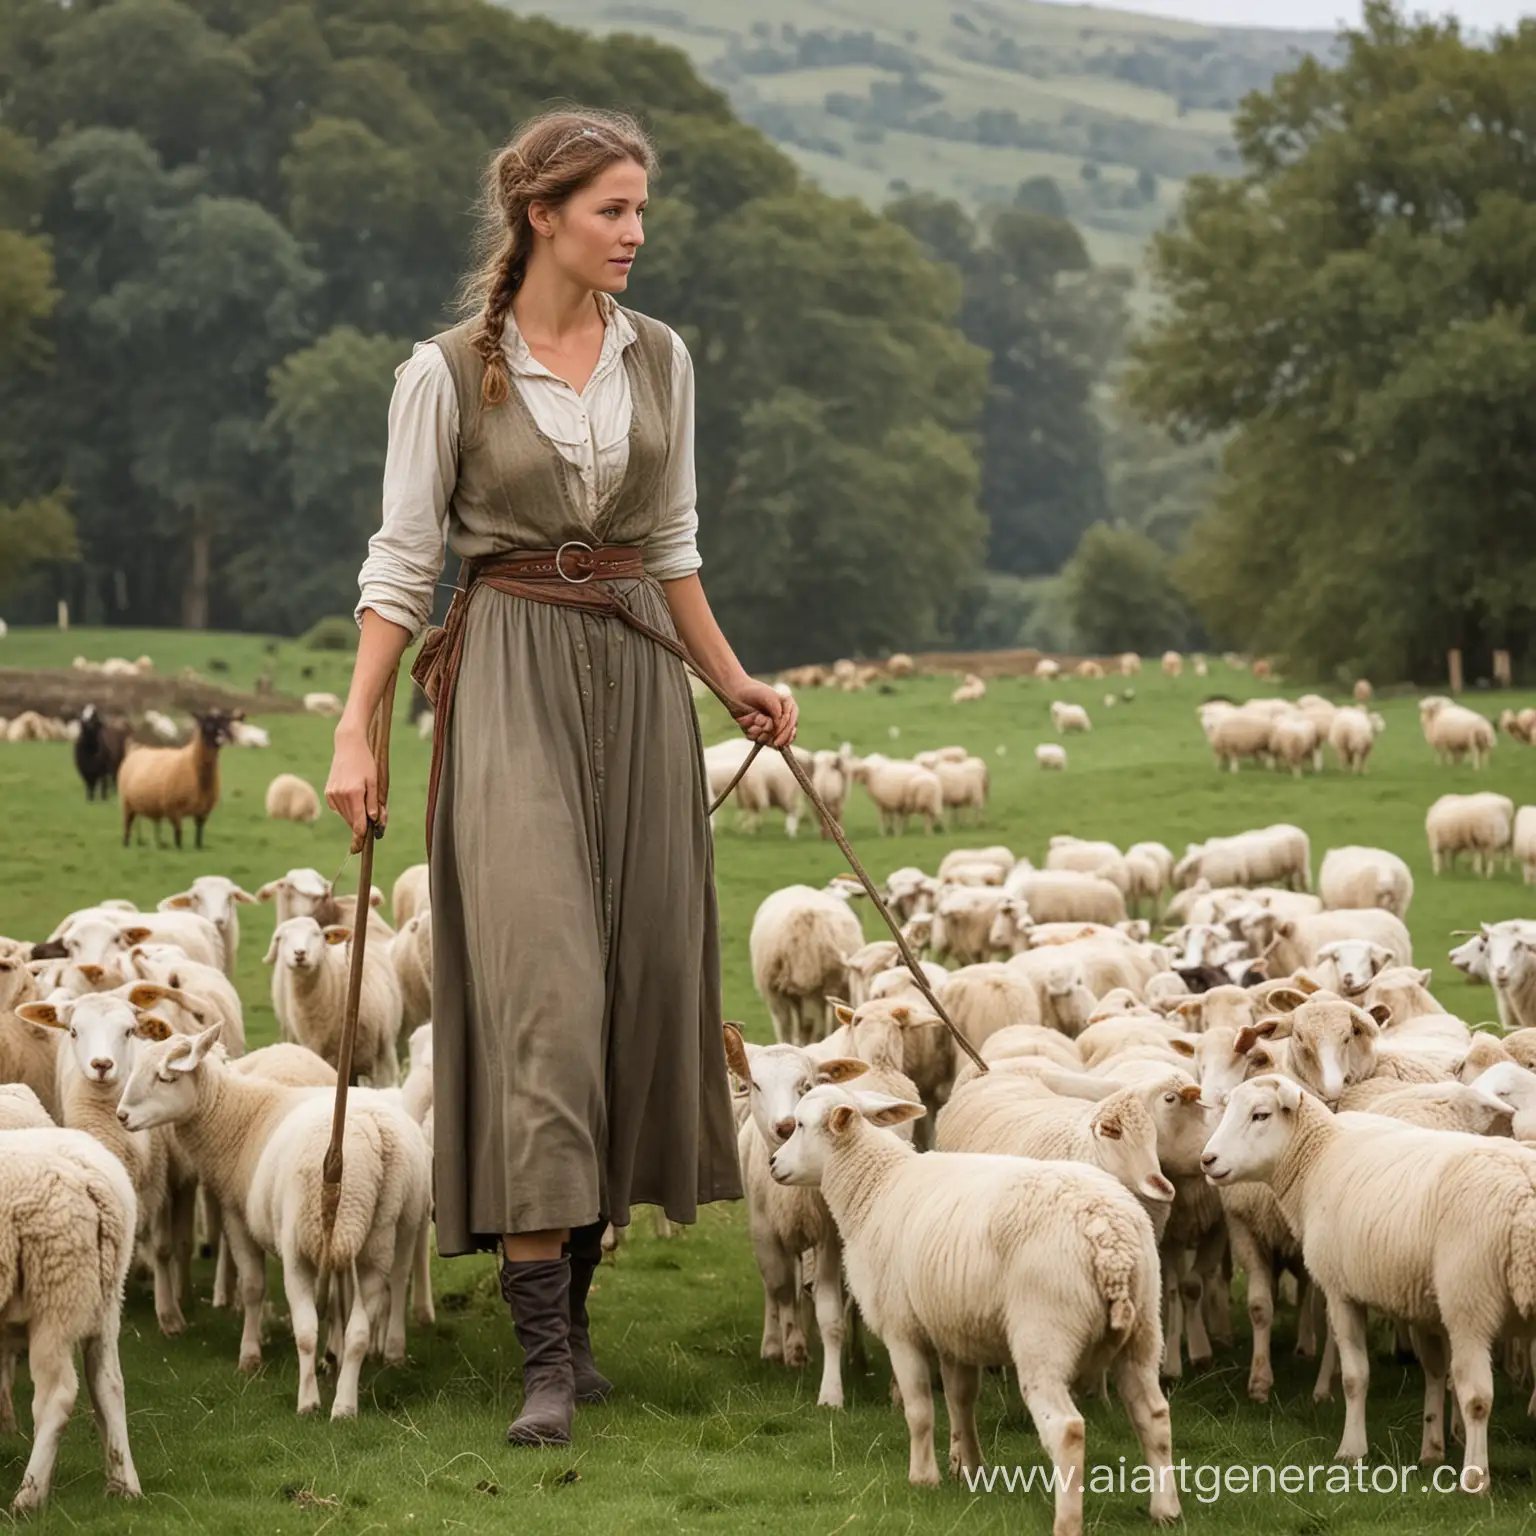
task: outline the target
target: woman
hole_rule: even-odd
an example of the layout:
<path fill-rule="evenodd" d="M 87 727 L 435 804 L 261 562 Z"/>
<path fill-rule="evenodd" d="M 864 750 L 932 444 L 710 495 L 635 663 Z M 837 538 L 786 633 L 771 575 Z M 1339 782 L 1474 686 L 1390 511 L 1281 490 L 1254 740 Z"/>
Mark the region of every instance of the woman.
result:
<path fill-rule="evenodd" d="M 367 725 L 406 647 L 427 625 L 446 544 L 471 563 L 447 630 L 457 636 L 438 700 L 428 826 L 432 915 L 436 1224 L 441 1255 L 500 1249 L 502 1286 L 524 1354 L 524 1407 L 506 1434 L 514 1444 L 568 1443 L 575 1403 L 604 1400 L 612 1386 L 593 1365 L 584 1306 L 605 1223 L 627 1224 L 632 1202 L 658 1204 L 677 1222 L 695 1220 L 697 1203 L 741 1197 L 723 1054 L 716 908 L 702 748 L 685 671 L 675 654 L 619 616 L 567 604 L 620 598 L 644 625 L 676 639 L 742 709 L 737 722 L 752 739 L 787 745 L 796 734 L 795 706 L 746 674 L 714 621 L 696 571 L 692 367 L 684 343 L 664 325 L 618 306 L 643 235 L 652 146 L 627 117 L 564 111 L 536 118 L 492 162 L 487 180 L 485 262 L 465 287 L 468 320 L 420 345 L 396 373 L 382 515 L 359 579 L 361 640 L 346 708 L 338 724 L 327 799 L 360 837 L 379 806 Z"/>

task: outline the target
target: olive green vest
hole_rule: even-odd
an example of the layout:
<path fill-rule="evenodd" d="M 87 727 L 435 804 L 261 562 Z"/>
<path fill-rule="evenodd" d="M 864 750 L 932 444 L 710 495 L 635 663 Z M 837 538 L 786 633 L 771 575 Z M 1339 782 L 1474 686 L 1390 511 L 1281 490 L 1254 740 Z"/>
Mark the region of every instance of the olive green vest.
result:
<path fill-rule="evenodd" d="M 579 472 L 537 426 L 514 381 L 510 381 L 507 399 L 497 406 L 484 405 L 482 394 L 483 361 L 471 342 L 474 319 L 431 337 L 446 359 L 457 395 L 460 427 L 457 482 L 449 505 L 449 548 L 460 557 L 475 557 L 528 549 L 552 549 L 571 539 L 595 544 L 639 544 L 654 531 L 665 514 L 668 459 L 671 440 L 673 340 L 665 324 L 624 309 L 638 336 L 622 351 L 632 399 L 628 462 L 621 485 L 591 524 Z"/>

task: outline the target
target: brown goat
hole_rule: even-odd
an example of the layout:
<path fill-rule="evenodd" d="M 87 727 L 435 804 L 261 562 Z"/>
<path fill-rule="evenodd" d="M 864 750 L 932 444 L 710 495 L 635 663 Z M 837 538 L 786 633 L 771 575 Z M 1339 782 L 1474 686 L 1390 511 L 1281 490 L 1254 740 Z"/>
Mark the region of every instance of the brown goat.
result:
<path fill-rule="evenodd" d="M 196 847 L 203 848 L 203 826 L 220 798 L 219 749 L 232 739 L 231 722 L 244 717 L 242 712 L 221 710 L 193 714 L 198 730 L 184 746 L 173 748 L 140 747 L 128 753 L 118 771 L 118 790 L 124 818 L 123 843 L 128 846 L 136 817 L 153 819 L 157 846 L 162 846 L 161 820 L 171 820 L 176 848 L 182 848 L 182 820 L 194 820 Z"/>

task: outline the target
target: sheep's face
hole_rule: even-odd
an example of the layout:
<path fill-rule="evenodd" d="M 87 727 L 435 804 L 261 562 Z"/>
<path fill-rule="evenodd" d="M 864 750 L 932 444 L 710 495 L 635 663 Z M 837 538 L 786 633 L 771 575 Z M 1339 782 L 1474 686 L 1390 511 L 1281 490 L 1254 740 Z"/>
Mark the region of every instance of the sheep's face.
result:
<path fill-rule="evenodd" d="M 1173 1201 L 1175 1190 L 1163 1173 L 1159 1162 L 1157 1125 L 1136 1090 L 1126 1090 L 1112 1095 L 1101 1103 L 1089 1122 L 1101 1166 L 1132 1192 L 1144 1200 L 1164 1204 Z"/>
<path fill-rule="evenodd" d="M 1349 997 L 1358 997 L 1368 989 L 1378 973 L 1395 958 L 1384 946 L 1365 940 L 1352 939 L 1333 942 L 1320 948 L 1317 953 L 1317 960 L 1333 962 L 1338 978 L 1338 992 Z"/>
<path fill-rule="evenodd" d="M 260 887 L 255 897 L 260 901 L 276 901 L 278 923 L 298 915 L 311 915 L 332 893 L 331 884 L 318 871 L 311 868 L 291 869 L 283 876 Z"/>
<path fill-rule="evenodd" d="M 1173 1071 L 1168 1077 L 1149 1086 L 1145 1093 L 1145 1100 L 1156 1126 L 1157 1159 L 1162 1172 L 1175 1176 L 1194 1176 L 1200 1172 L 1200 1158 L 1205 1144 L 1216 1124 L 1218 1110 L 1204 1102 L 1201 1087 L 1188 1074 Z"/>
<path fill-rule="evenodd" d="M 1292 1014 L 1288 1064 L 1297 1081 L 1333 1108 L 1346 1088 L 1372 1075 L 1377 1064 L 1379 1027 L 1390 1016 L 1383 1007 L 1379 1018 L 1337 997 L 1322 996 L 1297 1007 Z"/>
<path fill-rule="evenodd" d="M 138 1132 L 186 1119 L 196 1107 L 198 1097 L 197 1074 L 218 1041 L 219 1030 L 215 1027 L 191 1037 L 173 1035 L 163 1040 L 146 1042 L 139 1048 L 119 1100 L 118 1118 L 130 1132 Z"/>
<path fill-rule="evenodd" d="M 881 1128 L 893 1127 L 925 1114 L 923 1105 L 880 1094 L 856 1093 L 832 1084 L 814 1088 L 797 1103 L 791 1135 L 771 1154 L 770 1173 L 777 1183 L 796 1186 L 820 1186 L 829 1160 L 840 1151 L 846 1152 L 863 1130 L 862 1121 Z"/>
<path fill-rule="evenodd" d="M 781 1147 L 793 1133 L 797 1106 L 803 1097 L 818 1085 L 846 1082 L 868 1071 L 867 1063 L 851 1058 L 835 1058 L 818 1064 L 803 1050 L 786 1044 L 767 1047 L 745 1046 L 750 1115 L 768 1147 Z"/>
<path fill-rule="evenodd" d="M 0 1011 L 9 1010 L 28 989 L 31 975 L 27 962 L 17 955 L 0 956 Z"/>
<path fill-rule="evenodd" d="M 1216 1186 L 1243 1181 L 1265 1182 L 1272 1176 L 1290 1142 L 1304 1090 L 1286 1078 L 1267 1076 L 1254 1079 L 1234 1091 L 1215 1131 L 1207 1142 L 1200 1163 L 1209 1183 Z"/>
<path fill-rule="evenodd" d="M 1525 983 L 1531 971 L 1536 948 L 1531 942 L 1518 933 L 1494 929 L 1486 933 L 1486 968 L 1490 980 L 1497 989 L 1517 989 Z"/>
<path fill-rule="evenodd" d="M 298 972 L 313 971 L 325 963 L 327 950 L 331 947 L 346 942 L 352 931 L 343 925 L 330 925 L 324 928 L 312 917 L 302 915 L 289 918 L 277 926 L 264 962 Z"/>
<path fill-rule="evenodd" d="M 50 1001 L 24 1004 L 17 1009 L 18 1016 L 33 1024 L 45 1026 L 67 1034 L 71 1052 L 79 1072 L 87 1081 L 102 1085 L 116 1085 L 129 1071 L 136 1042 L 148 1038 L 165 1038 L 171 1029 L 164 1021 L 134 1006 L 127 999 L 107 994 L 89 994 L 76 999 L 56 995 Z"/>
<path fill-rule="evenodd" d="M 1509 1059 L 1494 1063 L 1479 1075 L 1470 1090 L 1490 1109 L 1517 1116 L 1536 1111 L 1536 1074 Z"/>
<path fill-rule="evenodd" d="M 1087 986 L 1081 965 L 1074 962 L 1054 967 L 1047 973 L 1044 986 L 1057 1027 L 1064 1034 L 1074 1037 L 1082 1032 L 1097 1007 L 1097 999 Z"/>
<path fill-rule="evenodd" d="M 89 918 L 71 926 L 63 941 L 69 958 L 78 966 L 91 965 L 114 969 L 120 968 L 123 958 L 134 945 L 150 937 L 151 930 L 142 925 L 123 926 L 106 918 Z"/>
<path fill-rule="evenodd" d="M 1513 1060 L 1499 1038 L 1485 1032 L 1474 1030 L 1469 1048 L 1457 1068 L 1456 1078 L 1464 1084 L 1471 1084 L 1487 1073 L 1496 1064 Z"/>
<path fill-rule="evenodd" d="M 1028 937 L 1032 925 L 1026 901 L 1020 897 L 1008 896 L 998 903 L 988 934 L 988 950 L 1016 954 L 1028 948 Z"/>
<path fill-rule="evenodd" d="M 192 911 L 213 923 L 225 935 L 237 920 L 235 910 L 236 903 L 252 903 L 257 899 L 232 881 L 222 876 L 199 876 L 188 890 L 163 899 L 157 904 L 160 911 Z"/>
<path fill-rule="evenodd" d="M 1410 967 L 1389 966 L 1378 973 L 1369 990 L 1369 1004 L 1385 1004 L 1391 1011 L 1392 1021 L 1399 1023 L 1418 1017 L 1446 1012 L 1427 989 L 1433 973 L 1429 970 Z"/>

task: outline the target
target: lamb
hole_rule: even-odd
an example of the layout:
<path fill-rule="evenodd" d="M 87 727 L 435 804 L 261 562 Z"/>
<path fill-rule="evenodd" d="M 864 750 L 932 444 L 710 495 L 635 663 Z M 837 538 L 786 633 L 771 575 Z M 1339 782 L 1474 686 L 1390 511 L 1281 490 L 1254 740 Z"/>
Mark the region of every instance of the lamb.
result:
<path fill-rule="evenodd" d="M 419 1126 L 386 1096 L 360 1092 L 350 1099 L 344 1142 L 344 1167 L 334 1231 L 327 1235 L 322 1218 L 322 1166 L 333 1117 L 329 1094 L 285 1087 L 230 1069 L 211 1029 L 190 1039 L 180 1036 L 143 1045 L 123 1091 L 119 1114 L 131 1131 L 174 1124 L 178 1142 L 220 1202 L 239 1274 L 245 1317 L 239 1366 L 249 1372 L 260 1365 L 260 1322 L 265 1293 L 265 1252 L 280 1256 L 299 1360 L 298 1412 L 318 1409 L 316 1283 L 323 1270 L 349 1280 L 350 1302 L 331 1418 L 356 1416 L 360 1368 L 372 1336 L 382 1336 L 386 1361 L 403 1360 L 406 1287 L 431 1199 L 431 1155 Z"/>
<path fill-rule="evenodd" d="M 1174 882 L 1184 888 L 1204 879 L 1212 886 L 1260 886 L 1285 882 L 1304 892 L 1310 891 L 1310 843 L 1304 830 L 1290 824 L 1275 824 L 1265 828 L 1189 845 L 1174 869 Z"/>
<path fill-rule="evenodd" d="M 1384 909 L 1374 907 L 1358 909 L 1345 908 L 1296 919 L 1281 918 L 1260 908 L 1240 920 L 1241 931 L 1257 953 L 1268 953 L 1272 974 L 1285 975 L 1316 964 L 1321 959 L 1339 959 L 1341 951 L 1335 950 L 1325 957 L 1323 950 L 1355 940 L 1375 947 L 1369 974 L 1360 977 L 1358 965 L 1350 967 L 1357 990 L 1363 990 L 1375 973 L 1386 965 L 1412 965 L 1411 938 L 1402 920 Z"/>
<path fill-rule="evenodd" d="M 955 703 L 975 701 L 984 697 L 986 693 L 986 686 L 983 680 L 973 674 L 967 674 L 962 681 L 952 692 L 950 701 Z"/>
<path fill-rule="evenodd" d="M 1050 710 L 1053 727 L 1059 735 L 1087 732 L 1091 731 L 1091 721 L 1084 706 L 1069 703 L 1059 699 L 1052 702 Z"/>
<path fill-rule="evenodd" d="M 1041 1008 L 1033 982 L 1015 967 L 993 963 L 967 966 L 953 972 L 935 988 L 935 994 L 957 1027 L 971 1044 L 979 1048 L 996 1033 L 1008 1027 L 1041 1024 Z"/>
<path fill-rule="evenodd" d="M 39 1509 L 48 1499 L 60 1441 L 76 1401 L 78 1381 L 72 1357 L 75 1344 L 81 1345 L 86 1378 L 105 1458 L 108 1494 L 135 1497 L 142 1492 L 129 1445 L 124 1387 L 118 1347 L 124 1286 L 133 1257 L 138 1211 L 132 1183 L 120 1162 L 91 1136 L 76 1130 L 36 1127 L 0 1132 L 0 1326 L 25 1325 L 33 1386 L 33 1449 L 10 1509 L 17 1515 Z"/>
<path fill-rule="evenodd" d="M 1117 659 L 1117 666 L 1121 675 L 1127 677 L 1140 675 L 1142 665 L 1140 656 L 1135 652 L 1127 652 L 1121 654 Z"/>
<path fill-rule="evenodd" d="M 745 1119 L 739 1128 L 738 1149 L 753 1247 L 764 1289 L 764 1326 L 759 1356 L 798 1369 L 806 1363 L 806 1343 L 800 1320 L 801 1255 L 812 1254 L 814 1308 L 823 1348 L 823 1369 L 817 1405 L 841 1409 L 844 1402 L 841 1353 L 845 1333 L 841 1242 L 824 1199 L 816 1189 L 784 1187 L 769 1176 L 769 1157 L 792 1134 L 797 1103 L 815 1085 L 847 1081 L 870 1071 L 867 1062 L 846 1056 L 817 1061 L 796 1046 L 784 1044 L 761 1047 L 745 1042 L 735 1024 L 724 1024 L 726 1060 L 733 1074 L 747 1086 Z"/>
<path fill-rule="evenodd" d="M 221 969 L 227 976 L 234 976 L 240 936 L 237 905 L 255 903 L 256 898 L 227 877 L 206 875 L 197 877 L 188 889 L 165 898 L 158 903 L 158 910 L 163 912 L 190 911 L 212 923 L 219 933 L 222 945 Z"/>
<path fill-rule="evenodd" d="M 833 821 L 840 826 L 843 822 L 848 783 L 842 753 L 824 749 L 813 753 L 811 773 L 812 787 L 825 806 Z M 833 834 L 823 821 L 820 828 L 822 838 L 830 840 Z"/>
<path fill-rule="evenodd" d="M 1328 732 L 1328 743 L 1335 751 L 1341 767 L 1354 774 L 1364 774 L 1377 735 L 1386 727 L 1381 715 L 1358 708 L 1344 707 L 1336 711 Z"/>
<path fill-rule="evenodd" d="M 1068 758 L 1065 748 L 1055 743 L 1041 743 L 1035 747 L 1035 756 L 1038 766 L 1045 770 L 1064 771 L 1068 765 Z"/>
<path fill-rule="evenodd" d="M 215 710 L 194 714 L 197 730 L 185 746 L 174 748 L 140 747 L 126 755 L 118 771 L 118 790 L 123 816 L 123 845 L 128 847 L 136 818 L 147 817 L 155 823 L 156 846 L 161 846 L 161 822 L 171 820 L 176 848 L 182 848 L 182 821 L 191 818 L 195 824 L 195 847 L 202 849 L 204 826 L 220 798 L 219 749 L 230 741 L 230 723 L 243 717 L 243 713 Z"/>
<path fill-rule="evenodd" d="M 881 754 L 871 754 L 862 759 L 849 758 L 849 773 L 854 782 L 862 784 L 879 811 L 882 836 L 905 832 L 908 819 L 914 815 L 922 817 L 925 832 L 931 834 L 943 815 L 943 788 L 936 773 L 915 763 L 892 760 Z"/>
<path fill-rule="evenodd" d="M 1270 1185 L 1290 1226 L 1300 1235 L 1306 1267 L 1322 1287 L 1346 1385 L 1346 1420 L 1337 1460 L 1360 1461 L 1368 1455 L 1365 1414 L 1369 1367 L 1365 1311 L 1370 1306 L 1410 1324 L 1427 1379 L 1421 1463 L 1443 1459 L 1444 1342 L 1449 1345 L 1450 1373 L 1465 1428 L 1466 1448 L 1461 1487 L 1480 1492 L 1488 1486 L 1488 1426 L 1493 1400 L 1492 1343 L 1509 1318 L 1536 1322 L 1536 1155 L 1509 1142 L 1334 1115 L 1295 1082 L 1262 1076 L 1235 1091 L 1201 1161 L 1208 1179 L 1219 1187 L 1244 1179 Z"/>
<path fill-rule="evenodd" d="M 990 959 L 994 949 L 993 932 L 998 911 L 1009 898 L 1001 888 L 956 886 L 943 891 L 935 908 L 931 936 L 931 946 L 934 953 L 963 965 L 970 965 Z"/>
<path fill-rule="evenodd" d="M 229 976 L 219 968 L 191 960 L 177 945 L 137 944 L 130 949 L 117 969 L 125 980 L 138 980 L 189 994 L 197 1000 L 197 1006 L 206 1016 L 206 1023 L 219 1023 L 222 1042 L 232 1056 L 244 1055 L 245 1031 L 241 999 Z"/>
<path fill-rule="evenodd" d="M 902 922 L 918 914 L 931 913 L 941 891 L 941 883 L 914 866 L 906 866 L 893 871 L 887 878 L 882 895 L 893 914 Z"/>
<path fill-rule="evenodd" d="M 193 910 L 168 910 L 144 913 L 99 909 L 71 915 L 50 938 L 61 941 L 69 957 L 78 964 L 117 966 L 134 946 L 151 943 L 176 945 L 190 960 L 223 969 L 225 958 L 225 940 L 213 922 Z"/>
<path fill-rule="evenodd" d="M 1413 893 L 1412 875 L 1405 861 L 1385 849 L 1347 845 L 1327 850 L 1318 873 L 1318 888 L 1325 907 L 1330 909 L 1380 907 L 1406 919 Z"/>
<path fill-rule="evenodd" d="M 85 786 L 88 801 L 95 800 L 98 788 L 104 801 L 116 784 L 117 776 L 127 746 L 128 730 L 124 725 L 104 721 L 93 702 L 83 708 L 79 717 L 80 730 L 73 746 L 74 762 Z"/>
<path fill-rule="evenodd" d="M 1112 926 L 1126 918 L 1124 895 L 1110 880 L 1073 871 L 1025 870 L 1010 877 L 1004 888 L 1010 896 L 1028 905 L 1028 914 L 1036 923 L 1083 922 Z"/>
<path fill-rule="evenodd" d="M 273 1007 L 284 1037 L 309 1047 L 333 1065 L 337 1064 L 350 968 L 351 927 L 335 924 L 323 928 L 313 917 L 298 916 L 278 924 L 263 962 L 273 967 L 271 990 Z M 398 1081 L 397 1040 L 402 1023 L 403 1001 L 389 952 L 381 946 L 370 944 L 365 947 L 354 1056 L 357 1072 L 375 1087 L 391 1087 Z"/>
<path fill-rule="evenodd" d="M 320 818 L 320 802 L 316 791 L 306 780 L 292 773 L 281 773 L 272 779 L 265 794 L 265 813 L 269 819 L 280 819 L 301 822 L 314 822 Z"/>
<path fill-rule="evenodd" d="M 1474 711 L 1440 697 L 1421 700 L 1420 715 L 1424 736 L 1441 764 L 1457 763 L 1469 756 L 1473 770 L 1480 769 L 1496 745 L 1496 733 L 1492 723 Z"/>
<path fill-rule="evenodd" d="M 1433 871 L 1437 875 L 1448 869 L 1453 871 L 1457 854 L 1471 852 L 1474 871 L 1491 877 L 1494 866 L 1494 856 L 1510 848 L 1514 818 L 1514 804 L 1509 797 L 1489 792 L 1467 795 L 1446 794 L 1437 799 L 1426 814 L 1425 825 Z"/>
<path fill-rule="evenodd" d="M 1224 767 L 1236 774 L 1243 759 L 1264 760 L 1270 756 L 1270 745 L 1275 723 L 1265 711 L 1246 706 L 1222 715 L 1214 724 L 1209 733 L 1209 741 L 1219 769 Z"/>
<path fill-rule="evenodd" d="M 777 1039 L 803 1047 L 828 1033 L 827 1000 L 842 993 L 846 985 L 845 957 L 855 954 L 864 944 L 861 926 L 841 888 L 819 889 L 794 884 L 771 894 L 759 905 L 748 937 L 754 983 L 774 1022 Z"/>
<path fill-rule="evenodd" d="M 1513 827 L 1511 852 L 1521 864 L 1524 884 L 1529 885 L 1536 883 L 1536 805 L 1521 806 L 1516 813 Z"/>
<path fill-rule="evenodd" d="M 797 1107 L 795 1131 L 770 1161 L 772 1176 L 783 1184 L 820 1186 L 843 1241 L 848 1282 L 868 1326 L 885 1342 L 902 1392 L 910 1435 L 909 1481 L 936 1486 L 940 1476 L 933 1452 L 929 1350 L 939 1353 L 951 1423 L 952 1462 L 969 1472 L 982 1464 L 973 1418 L 981 1365 L 1012 1364 L 1035 1424 L 1058 1472 L 1054 1536 L 1081 1536 L 1084 1469 L 1083 1422 L 1071 1399 L 1069 1382 L 1109 1366 L 1153 1472 L 1152 1519 L 1163 1523 L 1178 1518 L 1168 1411 L 1156 1375 L 1162 1349 L 1157 1252 L 1147 1219 L 1132 1197 L 1096 1169 L 963 1154 L 918 1154 L 878 1129 L 920 1115 L 921 1106 L 885 1097 L 866 1098 L 830 1084 L 812 1089 Z"/>
<path fill-rule="evenodd" d="M 167 1133 L 126 1133 L 117 1114 L 119 1088 L 128 1068 L 131 1044 L 136 1037 L 167 1038 L 171 1027 L 154 1015 L 112 994 L 89 994 L 83 997 L 20 1004 L 15 1013 L 27 1023 L 56 1030 L 69 1037 L 59 1054 L 59 1094 L 64 1126 L 88 1133 L 119 1159 L 132 1181 L 141 1234 L 148 1237 L 151 1250 L 157 1320 L 162 1334 L 175 1337 L 186 1329 L 180 1301 L 190 1259 L 195 1183 L 186 1173 Z"/>
<path fill-rule="evenodd" d="M 1034 670 L 1034 676 L 1037 680 L 1048 681 L 1054 681 L 1060 676 L 1061 670 L 1060 663 L 1048 656 L 1037 661 Z"/>
<path fill-rule="evenodd" d="M 0 954 L 0 1083 L 25 1085 L 38 1099 L 52 1121 L 57 1122 L 63 1117 L 57 1082 L 59 1036 L 54 1030 L 25 1022 L 15 1011 L 19 1005 L 40 1000 L 40 991 L 24 960 L 13 954 Z"/>
<path fill-rule="evenodd" d="M 909 992 L 882 999 L 873 998 L 854 1011 L 835 1004 L 841 1042 L 837 1048 L 876 1064 L 887 1064 L 901 1072 L 904 1081 L 933 1115 L 948 1099 L 956 1077 L 957 1056 L 955 1042 L 940 1017 L 924 999 Z M 914 1129 L 913 1138 L 924 1149 L 931 1139 L 933 1121 Z"/>
<path fill-rule="evenodd" d="M 945 855 L 938 869 L 939 881 L 950 880 L 956 867 L 986 864 L 992 864 L 998 872 L 996 881 L 986 883 L 1000 883 L 1013 869 L 1017 861 L 1011 850 L 1001 845 L 994 845 L 989 847 L 956 849 Z"/>
<path fill-rule="evenodd" d="M 1171 678 L 1177 678 L 1182 674 L 1183 666 L 1182 658 L 1178 652 L 1171 650 L 1165 652 L 1161 660 L 1162 673 Z"/>
<path fill-rule="evenodd" d="M 334 692 L 318 691 L 304 693 L 302 702 L 305 710 L 309 712 L 333 717 L 342 715 L 344 708 L 343 702 Z"/>
<path fill-rule="evenodd" d="M 1452 1022 L 1461 1032 L 1450 1036 L 1442 1053 L 1445 1069 L 1432 1064 L 1434 1031 L 1408 1031 L 1388 1042 L 1389 1011 L 1380 1004 L 1366 1010 L 1334 994 L 1320 991 L 1296 1006 L 1279 1030 L 1289 1030 L 1285 1071 L 1326 1104 L 1348 1110 L 1365 1109 L 1381 1094 L 1397 1091 L 1403 1084 L 1445 1080 L 1452 1062 L 1465 1054 L 1469 1040 L 1458 1020 Z"/>
<path fill-rule="evenodd" d="M 258 902 L 275 902 L 275 922 L 279 925 L 293 916 L 315 915 L 323 902 L 331 898 L 333 885 L 316 870 L 305 867 L 291 869 L 283 876 L 260 887 L 256 894 Z"/>
<path fill-rule="evenodd" d="M 1320 738 L 1317 722 L 1307 714 L 1298 711 L 1279 717 L 1270 728 L 1267 750 L 1277 766 L 1283 765 L 1290 769 L 1294 777 L 1301 777 L 1306 763 L 1317 755 Z"/>
<path fill-rule="evenodd" d="M 402 1028 L 413 1030 L 429 1020 L 432 1012 L 432 936 L 430 907 L 424 907 L 411 916 L 390 941 L 390 953 L 402 999 Z"/>
<path fill-rule="evenodd" d="M 391 891 L 391 906 L 393 923 L 396 930 L 400 930 L 415 913 L 428 906 L 430 901 L 429 866 L 425 863 L 419 863 L 410 866 L 397 877 Z"/>

